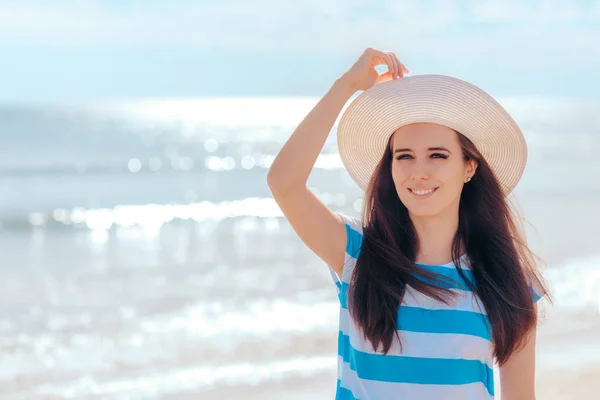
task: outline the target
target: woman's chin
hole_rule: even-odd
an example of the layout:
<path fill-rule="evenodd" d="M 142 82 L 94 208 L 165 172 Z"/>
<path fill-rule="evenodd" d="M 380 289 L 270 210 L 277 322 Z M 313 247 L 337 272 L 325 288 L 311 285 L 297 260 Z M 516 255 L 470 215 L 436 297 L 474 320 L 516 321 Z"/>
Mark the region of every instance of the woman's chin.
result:
<path fill-rule="evenodd" d="M 452 205 L 445 204 L 441 204 L 438 202 L 433 202 L 429 204 L 424 204 L 404 203 L 408 210 L 408 212 L 411 217 L 424 218 L 429 218 L 442 215 L 453 209 Z M 455 208 L 458 209 L 458 207 Z"/>
<path fill-rule="evenodd" d="M 440 215 L 440 210 L 437 208 L 433 209 L 435 208 L 429 207 L 430 208 L 422 207 L 417 207 L 412 209 L 408 207 L 409 214 L 411 217 L 422 218 L 429 218 L 434 217 L 438 215 Z"/>

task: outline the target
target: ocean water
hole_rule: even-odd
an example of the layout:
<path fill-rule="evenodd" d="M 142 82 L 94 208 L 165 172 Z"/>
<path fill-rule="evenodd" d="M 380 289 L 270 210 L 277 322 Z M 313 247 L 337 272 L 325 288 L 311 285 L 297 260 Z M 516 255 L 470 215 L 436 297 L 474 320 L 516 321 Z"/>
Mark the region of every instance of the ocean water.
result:
<path fill-rule="evenodd" d="M 318 99 L 312 98 L 174 99 L 55 105 L 0 104 L 0 300 L 4 312 L 0 314 L 0 399 L 28 399 L 282 398 L 285 389 L 300 394 L 313 387 L 312 398 L 331 398 L 335 387 L 337 312 L 335 289 L 324 264 L 301 243 L 270 196 L 265 174 L 279 148 Z M 600 163 L 596 154 L 600 144 L 600 101 L 568 99 L 499 98 L 522 127 L 529 144 L 529 164 L 515 195 L 528 222 L 528 238 L 533 249 L 546 261 L 544 272 L 556 301 L 546 330 L 540 330 L 539 356 L 547 370 L 586 362 L 600 365 L 599 332 L 592 328 L 600 316 Z M 334 128 L 308 184 L 330 208 L 356 216 L 361 208 L 361 193 L 342 167 L 336 151 Z M 572 335 L 575 319 L 581 325 L 579 347 L 557 347 L 554 338 Z"/>

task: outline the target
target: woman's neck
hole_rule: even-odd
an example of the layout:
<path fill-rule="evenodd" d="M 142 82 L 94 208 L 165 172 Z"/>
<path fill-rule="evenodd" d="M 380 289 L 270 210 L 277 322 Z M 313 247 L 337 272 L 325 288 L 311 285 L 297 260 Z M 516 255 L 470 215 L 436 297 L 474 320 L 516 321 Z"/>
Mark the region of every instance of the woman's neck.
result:
<path fill-rule="evenodd" d="M 418 244 L 416 262 L 429 265 L 442 265 L 452 261 L 452 244 L 456 233 L 458 229 L 458 210 L 451 212 L 429 217 L 420 217 L 410 216 L 416 231 L 419 245 Z M 461 244 L 461 250 L 460 255 L 464 254 L 464 249 Z"/>

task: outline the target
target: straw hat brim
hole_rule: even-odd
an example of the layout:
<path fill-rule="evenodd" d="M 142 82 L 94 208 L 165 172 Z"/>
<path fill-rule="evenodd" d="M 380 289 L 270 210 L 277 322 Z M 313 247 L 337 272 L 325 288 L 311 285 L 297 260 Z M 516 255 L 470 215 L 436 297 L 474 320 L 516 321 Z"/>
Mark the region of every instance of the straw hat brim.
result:
<path fill-rule="evenodd" d="M 509 114 L 492 96 L 470 83 L 456 78 L 443 75 L 430 74 L 410 76 L 377 84 L 357 96 L 347 108 L 340 119 L 337 131 L 337 141 L 340 157 L 348 173 L 362 189 L 366 190 L 372 175 L 383 155 L 391 135 L 399 128 L 412 123 L 427 122 L 443 125 L 456 130 L 471 140 L 490 166 L 506 195 L 514 189 L 523 174 L 527 160 L 527 144 L 519 127 Z"/>

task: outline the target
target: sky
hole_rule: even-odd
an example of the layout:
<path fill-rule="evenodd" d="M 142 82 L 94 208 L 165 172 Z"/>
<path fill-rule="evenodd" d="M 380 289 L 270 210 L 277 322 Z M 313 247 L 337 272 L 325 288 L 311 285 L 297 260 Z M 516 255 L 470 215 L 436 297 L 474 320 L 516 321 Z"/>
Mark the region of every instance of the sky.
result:
<path fill-rule="evenodd" d="M 345 72 L 367 47 L 395 52 L 413 74 L 436 73 L 451 75 L 470 81 L 497 95 L 600 98 L 600 0 L 493 1 L 479 0 L 309 0 L 301 1 L 261 0 L 166 0 L 12 1 L 0 0 L 0 102 L 56 102 L 113 99 L 211 97 L 322 96 L 338 76 Z"/>

